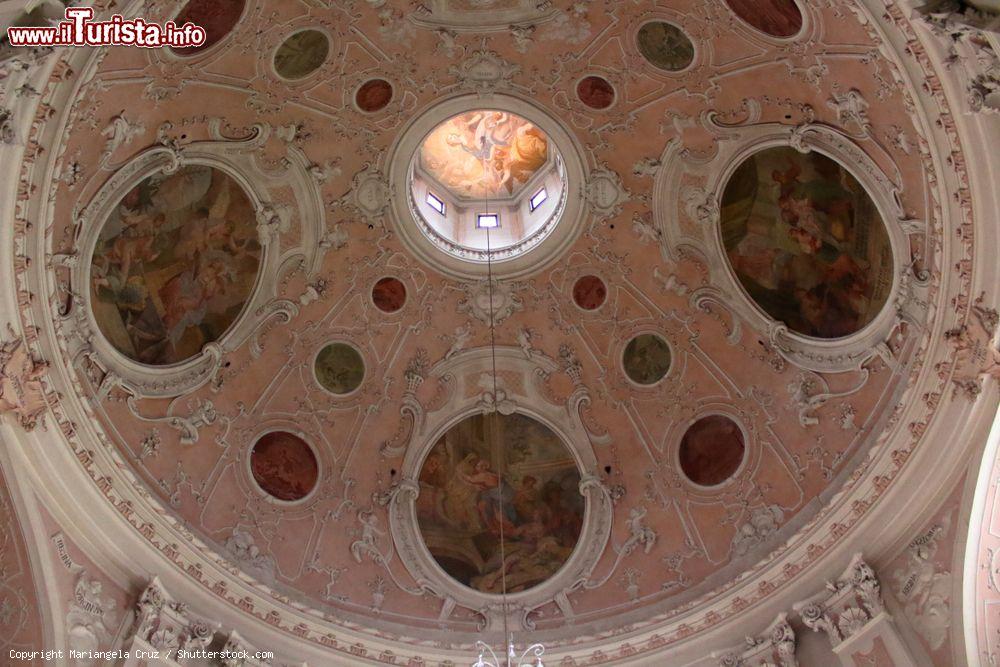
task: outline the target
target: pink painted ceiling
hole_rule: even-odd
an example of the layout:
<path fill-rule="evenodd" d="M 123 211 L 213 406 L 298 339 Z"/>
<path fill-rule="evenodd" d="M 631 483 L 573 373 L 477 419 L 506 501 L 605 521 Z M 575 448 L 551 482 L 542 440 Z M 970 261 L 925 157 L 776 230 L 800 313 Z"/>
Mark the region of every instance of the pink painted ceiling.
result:
<path fill-rule="evenodd" d="M 877 40 L 853 13 L 832 8 L 815 10 L 821 26 L 787 43 L 768 40 L 746 27 L 722 2 L 673 1 L 663 10 L 628 2 L 557 3 L 564 19 L 540 25 L 524 44 L 504 33 L 488 35 L 443 34 L 414 27 L 407 19 L 410 3 L 334 3 L 328 7 L 276 1 L 253 2 L 232 35 L 189 60 L 168 59 L 139 49 L 110 49 L 77 99 L 62 153 L 82 169 L 80 182 L 59 184 L 51 239 L 56 252 L 71 252 L 73 207 L 87 201 L 111 175 L 96 166 L 107 139 L 99 131 L 120 113 L 145 128 L 114 154 L 120 162 L 156 143 L 156 128 L 169 121 L 182 144 L 208 139 L 208 119 L 222 115 L 235 134 L 257 122 L 299 126 L 294 142 L 314 164 L 338 167 L 321 187 L 324 201 L 335 202 L 351 188 L 352 177 L 387 149 L 410 116 L 451 92 L 457 77 L 448 68 L 484 45 L 520 68 L 512 80 L 538 104 L 565 121 L 595 162 L 619 173 L 632 198 L 611 219 L 592 225 L 551 269 L 512 284 L 525 305 L 496 327 L 497 343 L 514 347 L 526 329 L 533 348 L 555 360 L 566 345 L 581 359 L 583 380 L 593 398 L 585 419 L 613 438 L 596 452 L 607 484 L 625 489 L 615 508 L 613 542 L 625 543 L 629 511 L 643 507 L 657 543 L 630 555 L 623 570 L 601 587 L 570 594 L 576 617 L 569 623 L 552 604 L 535 619 L 553 638 L 569 638 L 578 626 L 619 632 L 638 619 L 672 613 L 725 587 L 815 514 L 881 435 L 909 375 L 908 356 L 895 371 L 878 359 L 869 363 L 867 383 L 847 399 L 832 399 L 816 411 L 817 423 L 806 427 L 789 391 L 802 372 L 784 361 L 747 322 L 734 338 L 727 315 L 690 306 L 689 292 L 706 284 L 707 266 L 695 257 L 683 258 L 672 274 L 688 291 L 666 290 L 650 268 L 662 265 L 661 248 L 638 232 L 634 220 L 649 220 L 653 180 L 635 165 L 659 158 L 671 140 L 694 153 L 712 150 L 712 138 L 692 120 L 711 108 L 730 120 L 744 116 L 748 99 L 759 103 L 762 121 L 796 126 L 815 114 L 817 123 L 841 123 L 828 101 L 849 86 L 865 95 L 874 136 L 921 136 L 901 110 L 913 104 L 879 53 Z M 358 510 L 386 514 L 372 497 L 389 489 L 402 459 L 379 455 L 379 444 L 398 438 L 405 371 L 417 359 L 440 362 L 455 343 L 455 331 L 472 326 L 466 349 L 489 345 L 489 330 L 460 310 L 463 286 L 412 257 L 388 226 L 366 222 L 332 202 L 327 219 L 348 233 L 348 243 L 327 253 L 320 273 L 326 288 L 288 324 L 269 327 L 256 357 L 246 345 L 226 356 L 220 381 L 178 401 L 140 400 L 140 415 L 161 415 L 212 401 L 217 417 L 194 445 L 181 444 L 178 431 L 137 418 L 118 389 L 95 401 L 95 413 L 109 439 L 166 510 L 248 573 L 274 586 L 280 596 L 322 609 L 328 616 L 399 632 L 475 630 L 476 618 L 461 609 L 439 621 L 440 600 L 403 593 L 371 560 L 356 563 L 349 546 L 361 537 Z M 300 430 L 315 448 L 321 470 L 319 491 L 298 507 L 272 503 L 248 482 L 246 457 L 261 431 L 273 425 Z M 685 426 L 704 413 L 721 410 L 741 421 L 748 434 L 748 461 L 735 481 L 717 490 L 698 489 L 681 478 L 675 455 Z M 670 18 L 687 32 L 699 51 L 692 68 L 670 76 L 647 65 L 634 47 L 634 32 L 650 17 Z M 273 74 L 268 56 L 292 29 L 320 26 L 333 37 L 329 57 L 317 74 L 290 85 Z M 322 391 L 311 376 L 314 354 L 331 338 L 352 342 L 367 360 L 366 379 L 357 393 L 340 399 Z M 886 173 L 900 173 L 903 209 L 914 219 L 929 216 L 924 155 L 900 141 L 868 153 Z M 632 336 L 651 331 L 660 333 L 672 347 L 672 368 L 663 384 L 638 390 L 621 372 L 620 354 Z M 363 115 L 351 105 L 355 88 L 372 77 L 391 80 L 395 99 L 381 112 Z M 614 106 L 597 111 L 576 98 L 577 81 L 593 73 L 609 79 L 618 94 Z M 390 314 L 376 308 L 368 298 L 374 284 L 387 275 L 398 277 L 406 287 L 406 305 Z M 573 287 L 586 274 L 598 274 L 608 287 L 606 304 L 584 312 L 573 303 Z M 297 301 L 306 288 L 301 270 L 282 279 L 280 296 Z M 835 395 L 859 384 L 860 372 L 825 377 Z M 562 372 L 547 379 L 550 394 L 568 396 L 573 382 Z M 434 381 L 421 386 L 418 398 L 430 405 L 444 389 Z M 285 151 L 280 138 L 271 138 L 263 157 L 276 163 Z M 609 548 L 597 571 L 608 571 L 616 556 Z M 97 396 L 96 379 L 82 377 L 87 393 Z M 394 575 L 410 586 L 407 573 L 395 564 Z"/>

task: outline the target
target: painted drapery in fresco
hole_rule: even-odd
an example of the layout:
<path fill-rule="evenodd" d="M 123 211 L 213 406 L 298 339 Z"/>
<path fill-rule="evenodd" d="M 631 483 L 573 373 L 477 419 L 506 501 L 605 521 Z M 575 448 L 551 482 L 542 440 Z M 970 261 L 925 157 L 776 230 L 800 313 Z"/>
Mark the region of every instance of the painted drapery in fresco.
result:
<path fill-rule="evenodd" d="M 548 155 L 548 140 L 544 133 L 525 119 L 507 112 L 478 110 L 455 116 L 437 127 L 425 140 L 420 150 L 421 165 L 429 175 L 457 196 L 465 198 L 507 197 L 518 192 L 546 162 Z"/>
<path fill-rule="evenodd" d="M 126 194 L 104 224 L 95 247 L 90 273 L 92 309 L 101 332 L 117 350 L 134 361 L 152 365 L 176 364 L 197 355 L 205 344 L 218 340 L 240 315 L 255 283 L 262 255 L 258 239 L 254 207 L 243 190 L 229 175 L 209 167 L 196 165 L 182 168 L 172 175 L 151 175 Z"/>
<path fill-rule="evenodd" d="M 721 221 L 722 239 L 734 271 L 751 298 L 774 319 L 786 323 L 791 330 L 812 337 L 830 339 L 850 335 L 871 322 L 884 305 L 893 282 L 892 254 L 887 232 L 875 205 L 860 183 L 836 161 L 816 152 L 803 154 L 788 146 L 767 149 L 747 159 L 730 178 L 723 195 Z"/>
<path fill-rule="evenodd" d="M 420 475 L 420 494 L 417 501 L 418 522 L 427 547 L 442 569 L 464 585 L 483 592 L 500 594 L 505 572 L 508 593 L 532 588 L 555 574 L 570 556 L 579 536 L 584 516 L 584 499 L 579 491 L 580 475 L 573 458 L 561 440 L 548 427 L 524 415 L 474 415 L 453 426 L 437 442 L 425 460 Z M 502 524 L 505 547 L 503 557 L 499 545 Z"/>

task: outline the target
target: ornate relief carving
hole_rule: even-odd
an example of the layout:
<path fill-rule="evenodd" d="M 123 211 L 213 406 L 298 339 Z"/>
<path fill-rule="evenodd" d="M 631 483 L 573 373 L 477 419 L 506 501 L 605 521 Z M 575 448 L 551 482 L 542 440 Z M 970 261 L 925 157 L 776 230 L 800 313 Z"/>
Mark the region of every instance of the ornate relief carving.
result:
<path fill-rule="evenodd" d="M 533 351 L 529 359 L 520 348 L 502 347 L 496 350 L 497 371 L 501 376 L 516 375 L 523 378 L 516 393 L 511 385 L 504 390 L 511 408 L 535 418 L 562 435 L 562 440 L 570 446 L 581 472 L 580 493 L 585 497 L 587 506 L 586 519 L 575 550 L 559 573 L 536 587 L 509 595 L 511 610 L 515 610 L 525 628 L 532 628 L 534 611 L 555 600 L 564 616 L 574 613 L 566 595 L 589 579 L 603 552 L 610 535 L 612 516 L 610 492 L 593 472 L 597 463 L 577 407 L 581 400 L 589 400 L 589 393 L 582 386 L 565 405 L 554 404 L 537 386 L 534 377 L 558 372 L 559 366 L 539 351 Z M 415 505 L 420 489 L 417 481 L 424 458 L 443 432 L 459 418 L 483 410 L 481 380 L 492 375 L 491 350 L 480 349 L 460 353 L 440 363 L 428 372 L 428 378 L 452 377 L 456 385 L 447 404 L 425 414 L 418 406 L 422 428 L 413 434 L 405 453 L 399 482 L 389 504 L 389 518 L 392 538 L 401 561 L 421 589 L 430 591 L 445 601 L 441 618 L 449 616 L 456 605 L 479 613 L 489 629 L 500 627 L 503 612 L 496 603 L 496 597 L 465 587 L 445 574 L 433 560 L 419 533 Z M 629 522 L 630 538 L 619 550 L 619 560 L 637 548 L 652 549 L 656 535 L 643 521 L 644 512 L 636 508 Z M 390 559 L 372 544 L 378 535 L 370 530 L 351 546 L 355 555 L 375 553 L 386 562 Z"/>
<path fill-rule="evenodd" d="M 889 234 L 895 267 L 912 265 L 907 236 L 899 225 L 892 223 L 907 218 L 900 206 L 896 179 L 885 174 L 867 154 L 844 133 L 825 125 L 810 123 L 792 128 L 782 125 L 753 122 L 757 114 L 751 113 L 747 123 L 722 124 L 710 113 L 704 121 L 708 129 L 718 135 L 717 148 L 706 156 L 683 151 L 679 142 L 670 143 L 661 161 L 665 165 L 657 174 L 654 199 L 658 201 L 675 201 L 668 193 L 681 191 L 680 205 L 655 207 L 656 226 L 662 231 L 668 256 L 675 259 L 683 254 L 697 253 L 707 258 L 711 286 L 706 287 L 740 319 L 751 322 L 757 330 L 768 332 L 769 344 L 787 360 L 803 368 L 821 372 L 835 372 L 859 369 L 876 354 L 891 357 L 886 343 L 897 327 L 899 316 L 892 308 L 884 308 L 872 322 L 855 334 L 837 339 L 808 338 L 789 330 L 783 323 L 773 320 L 749 300 L 731 269 L 718 229 L 719 204 L 732 170 L 748 156 L 772 146 L 790 145 L 802 152 L 818 151 L 848 165 L 872 198 L 881 213 Z M 861 133 L 859 137 L 868 135 L 867 102 L 855 91 L 835 95 L 831 102 L 842 123 Z M 888 299 L 891 304 L 903 297 L 908 318 L 917 319 L 927 314 L 911 304 L 919 299 L 920 285 L 896 278 Z M 690 184 L 692 177 L 705 182 L 705 186 Z M 685 218 L 697 225 L 693 228 L 685 222 Z"/>
<path fill-rule="evenodd" d="M 197 651 L 206 649 L 211 641 L 218 626 L 192 617 L 184 604 L 175 602 L 155 577 L 140 596 L 136 604 L 136 616 L 132 638 L 132 650 L 156 650 L 165 655 L 175 655 L 179 651 Z"/>
<path fill-rule="evenodd" d="M 457 78 L 461 87 L 481 93 L 512 88 L 512 80 L 521 70 L 521 66 L 510 63 L 497 53 L 486 49 L 471 52 L 459 65 L 452 65 L 449 69 L 449 73 Z"/>
<path fill-rule="evenodd" d="M 624 186 L 619 175 L 610 169 L 604 168 L 591 172 L 586 189 L 585 196 L 591 207 L 597 221 L 602 221 L 617 215 L 621 212 L 623 205 L 630 199 L 630 195 Z"/>
<path fill-rule="evenodd" d="M 460 303 L 458 307 L 459 312 L 467 314 L 486 325 L 499 325 L 515 313 L 523 310 L 524 306 L 522 299 L 518 296 L 516 285 L 508 281 L 492 280 L 492 293 L 489 279 L 463 284 L 463 290 L 466 296 Z"/>
<path fill-rule="evenodd" d="M 882 642 L 895 664 L 916 664 L 910 651 L 898 633 L 885 609 L 878 579 L 873 569 L 863 561 L 861 554 L 856 554 L 845 572 L 837 581 L 827 584 L 827 590 L 806 601 L 794 605 L 806 626 L 815 631 L 821 631 L 827 634 L 834 652 L 845 657 L 874 641 Z"/>
<path fill-rule="evenodd" d="M 935 558 L 939 548 L 939 539 L 948 533 L 952 517 L 946 516 L 942 522 L 933 526 L 912 541 L 906 549 L 907 562 L 904 566 L 894 571 L 892 576 L 897 582 L 900 598 L 906 614 L 932 650 L 940 649 L 947 639 L 952 620 L 951 606 L 950 602 L 953 588 L 951 573 L 940 569 Z"/>
<path fill-rule="evenodd" d="M 493 31 L 501 32 L 509 28 L 528 29 L 552 19 L 558 14 L 558 8 L 549 0 L 514 0 L 510 2 L 500 2 L 496 0 L 476 0 L 470 3 L 453 0 L 431 0 L 418 6 L 411 19 L 417 26 L 442 31 L 485 33 Z"/>
<path fill-rule="evenodd" d="M 33 360 L 22 339 L 16 339 L 0 344 L 0 415 L 12 414 L 19 425 L 27 431 L 33 431 L 42 420 L 47 407 L 42 379 L 48 369 L 48 363 Z M 13 336 L 13 329 L 8 331 Z"/>
<path fill-rule="evenodd" d="M 204 385 L 217 375 L 225 355 L 253 336 L 254 349 L 260 348 L 256 335 L 278 313 L 287 323 L 297 311 L 295 305 L 276 299 L 279 279 L 287 263 L 299 260 L 310 273 L 317 267 L 324 249 L 319 242 L 325 228 L 323 209 L 315 182 L 308 172 L 309 162 L 298 148 L 288 147 L 282 170 L 278 173 L 262 171 L 254 156 L 271 135 L 269 126 L 255 126 L 245 138 L 223 139 L 222 122 L 215 118 L 209 124 L 211 133 L 217 140 L 182 144 L 169 123 L 160 127 L 161 145 L 144 152 L 117 171 L 77 215 L 79 257 L 85 259 L 59 263 L 70 268 L 73 299 L 62 319 L 74 353 L 89 355 L 106 373 L 102 395 L 107 395 L 110 381 L 137 397 L 175 396 Z M 121 356 L 100 333 L 90 306 L 90 283 L 91 259 L 103 222 L 124 194 L 137 183 L 157 172 L 172 173 L 182 165 L 202 164 L 223 170 L 243 187 L 257 211 L 260 239 L 264 250 L 257 290 L 250 296 L 243 313 L 221 340 L 205 346 L 201 354 L 183 363 L 167 367 L 145 367 Z M 271 202 L 260 198 L 276 185 L 288 187 L 296 194 L 297 211 L 289 204 Z M 279 239 L 291 231 L 292 217 L 297 215 L 295 234 L 300 244 L 292 253 L 278 251 Z M 132 136 L 123 130 L 116 130 L 114 137 Z"/>
<path fill-rule="evenodd" d="M 719 667 L 799 667 L 795 653 L 796 649 L 796 635 L 785 614 L 781 613 L 762 635 L 746 638 L 744 646 L 732 650 L 723 654 L 713 653 L 713 657 L 719 658 Z"/>

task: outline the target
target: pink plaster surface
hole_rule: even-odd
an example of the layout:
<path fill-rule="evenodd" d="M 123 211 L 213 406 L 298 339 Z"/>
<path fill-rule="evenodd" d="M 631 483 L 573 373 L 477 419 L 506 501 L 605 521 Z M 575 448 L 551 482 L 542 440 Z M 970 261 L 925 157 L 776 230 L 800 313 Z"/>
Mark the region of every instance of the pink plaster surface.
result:
<path fill-rule="evenodd" d="M 658 246 L 639 244 L 629 222 L 648 208 L 635 196 L 613 220 L 578 240 L 554 266 L 524 282 L 525 308 L 497 326 L 497 343 L 516 346 L 519 331 L 530 328 L 534 349 L 554 359 L 569 344 L 583 361 L 583 380 L 594 396 L 586 418 L 613 436 L 613 445 L 598 449 L 599 469 L 610 468 L 607 483 L 626 487 L 627 497 L 617 505 L 612 540 L 619 545 L 628 538 L 625 520 L 633 507 L 648 508 L 647 524 L 659 535 L 654 550 L 631 554 L 626 566 L 639 572 L 639 596 L 632 600 L 618 575 L 600 589 L 571 594 L 578 622 L 601 621 L 616 627 L 626 611 L 672 609 L 727 582 L 752 563 L 734 556 L 734 540 L 752 510 L 780 509 L 779 529 L 849 471 L 848 462 L 877 438 L 892 410 L 893 395 L 907 376 L 875 361 L 866 387 L 846 400 L 832 400 L 816 412 L 821 424 L 804 429 L 786 391 L 798 372 L 766 350 L 767 334 L 743 323 L 741 336 L 731 343 L 725 318 L 690 309 L 688 297 L 662 290 L 651 269 L 663 262 Z M 222 420 L 202 430 L 198 446 L 183 446 L 173 429 L 158 428 L 162 442 L 155 456 L 138 457 L 151 427 L 133 416 L 115 393 L 100 404 L 100 418 L 116 448 L 163 506 L 221 551 L 236 530 L 252 537 L 259 555 L 273 563 L 273 584 L 286 596 L 328 609 L 418 627 L 436 626 L 441 602 L 388 588 L 381 610 L 373 612 L 372 586 L 385 572 L 372 561 L 354 562 L 349 545 L 359 538 L 356 508 L 374 508 L 371 494 L 385 490 L 402 459 L 381 459 L 377 447 L 399 432 L 404 370 L 418 354 L 437 364 L 449 350 L 452 332 L 472 321 L 469 349 L 489 345 L 489 331 L 457 310 L 462 297 L 456 283 L 407 254 L 400 241 L 377 224 L 372 229 L 343 206 L 328 209 L 328 225 L 348 230 L 349 243 L 327 254 L 321 273 L 328 286 L 320 299 L 301 308 L 296 319 L 263 335 L 264 354 L 256 359 L 246 345 L 226 356 L 220 391 L 206 387 L 184 400 L 211 399 Z M 223 114 L 233 134 L 258 122 L 301 124 L 305 132 L 296 142 L 314 164 L 337 163 L 342 172 L 321 186 L 324 200 L 334 200 L 350 189 L 352 176 L 392 143 L 413 110 L 432 104 L 454 80 L 439 59 L 414 55 L 440 53 L 434 32 L 405 30 L 393 18 L 405 5 L 394 1 L 384 13 L 361 4 L 350 29 L 343 14 L 272 1 L 240 30 L 260 32 L 260 45 L 279 44 L 293 22 L 323 22 L 336 36 L 328 61 L 336 64 L 311 87 L 290 89 L 270 72 L 264 49 L 229 41 L 204 59 L 166 62 L 138 50 L 113 49 L 77 102 L 64 153 L 83 162 L 83 181 L 57 192 L 52 240 L 57 253 L 72 249 L 72 208 L 91 197 L 110 175 L 94 167 L 106 141 L 97 131 L 122 111 L 147 129 L 114 155 L 120 161 L 151 147 L 160 124 L 169 121 L 186 135 L 181 144 L 208 139 L 207 118 Z M 636 196 L 651 193 L 652 179 L 632 172 L 637 160 L 659 158 L 668 141 L 676 140 L 695 153 L 711 149 L 711 139 L 696 126 L 663 124 L 665 111 L 698 117 L 708 90 L 726 122 L 741 118 L 748 97 L 761 101 L 762 121 L 798 125 L 808 104 L 819 122 L 838 124 L 828 104 L 834 82 L 850 81 L 870 102 L 869 116 L 877 135 L 897 126 L 916 137 L 917 131 L 899 111 L 907 102 L 900 87 L 886 86 L 882 64 L 868 62 L 874 44 L 852 12 L 821 11 L 828 43 L 804 45 L 806 53 L 828 50 L 855 55 L 826 59 L 830 72 L 815 83 L 793 76 L 779 57 L 810 61 L 712 27 L 722 6 L 677 0 L 672 6 L 690 17 L 683 25 L 697 43 L 712 45 L 713 58 L 672 79 L 640 67 L 619 82 L 616 106 L 600 113 L 573 102 L 575 80 L 597 67 L 620 71 L 638 58 L 626 35 L 645 10 L 635 3 L 617 3 L 618 22 L 597 3 L 587 10 L 590 31 L 608 43 L 584 58 L 566 58 L 561 76 L 548 76 L 553 63 L 581 48 L 541 27 L 527 55 L 503 38 L 490 40 L 489 47 L 523 68 L 516 80 L 536 86 L 536 102 L 564 117 L 576 133 Z M 315 446 L 323 475 L 320 492 L 301 506 L 275 507 L 249 481 L 245 458 L 263 422 L 292 422 Z M 748 461 L 736 478 L 715 490 L 696 489 L 683 481 L 674 461 L 685 424 L 722 405 L 748 429 Z M 312 358 L 332 334 L 351 341 L 365 356 L 368 375 L 358 394 L 340 400 L 323 391 L 312 377 Z M 629 338 L 648 330 L 658 331 L 673 347 L 673 366 L 665 381 L 652 390 L 637 391 L 625 378 L 618 361 Z M 899 168 L 904 208 L 913 219 L 926 215 L 927 180 L 917 151 L 870 154 L 889 173 Z M 355 112 L 349 101 L 358 83 L 378 75 L 392 80 L 396 98 L 410 101 L 370 116 Z M 407 288 L 407 302 L 391 319 L 372 306 L 367 293 L 390 266 Z M 609 290 L 601 309 L 585 314 L 573 304 L 573 287 L 580 276 L 598 269 Z M 677 265 L 677 279 L 693 288 L 705 285 L 706 266 L 687 258 Z M 180 88 L 154 105 L 144 95 L 148 76 Z M 306 283 L 300 271 L 282 281 L 280 297 L 297 301 Z M 557 372 L 547 381 L 554 395 L 568 396 L 573 383 Z M 428 381 L 417 396 L 429 408 L 445 390 Z M 282 141 L 272 137 L 262 159 L 275 162 L 285 153 Z M 827 376 L 833 393 L 852 387 L 856 376 Z M 458 613 L 442 627 L 470 630 L 476 623 Z M 538 622 L 543 629 L 564 625 L 563 617 L 550 612 Z M 855 425 L 844 429 L 837 418 L 848 406 L 856 412 Z M 143 413 L 161 414 L 166 401 L 140 401 Z M 532 378 L 511 377 L 506 385 L 512 392 Z M 605 573 L 615 557 L 609 549 L 596 572 Z M 294 204 L 291 192 L 282 192 L 273 202 Z M 302 221 L 293 218 L 288 238 L 297 237 Z M 482 40 L 460 37 L 471 53 Z M 397 561 L 396 576 L 409 580 Z"/>

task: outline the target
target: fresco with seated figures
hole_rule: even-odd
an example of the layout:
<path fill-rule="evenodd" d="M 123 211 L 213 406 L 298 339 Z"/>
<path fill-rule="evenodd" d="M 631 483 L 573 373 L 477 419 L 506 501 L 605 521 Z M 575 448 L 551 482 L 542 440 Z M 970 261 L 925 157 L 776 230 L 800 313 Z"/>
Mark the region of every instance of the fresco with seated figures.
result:
<path fill-rule="evenodd" d="M 417 500 L 418 523 L 429 551 L 440 566 L 458 582 L 484 593 L 501 594 L 505 576 L 507 592 L 526 590 L 540 584 L 556 573 L 568 559 L 578 540 L 583 521 L 585 502 L 579 490 L 580 474 L 572 456 L 561 440 L 548 427 L 526 416 L 493 414 L 471 416 L 452 427 L 441 437 L 425 459 L 419 478 L 420 494 Z M 505 548 L 501 554 L 500 537 L 502 529 Z"/>

